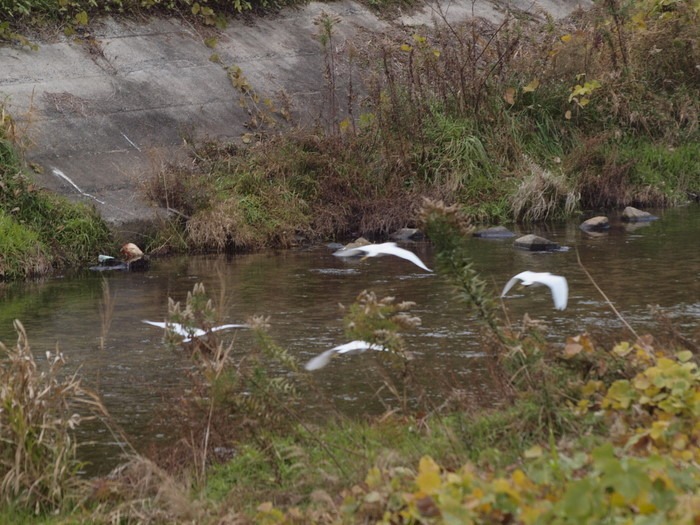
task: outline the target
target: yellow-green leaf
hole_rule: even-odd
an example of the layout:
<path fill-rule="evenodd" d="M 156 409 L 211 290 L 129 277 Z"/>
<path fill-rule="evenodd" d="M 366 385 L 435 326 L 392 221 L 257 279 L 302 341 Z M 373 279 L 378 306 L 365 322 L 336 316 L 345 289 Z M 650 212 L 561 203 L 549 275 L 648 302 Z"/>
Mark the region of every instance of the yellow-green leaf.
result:
<path fill-rule="evenodd" d="M 78 25 L 87 25 L 88 21 L 88 15 L 86 11 L 83 11 L 75 15 L 75 20 Z"/>
<path fill-rule="evenodd" d="M 532 80 L 532 81 L 522 88 L 522 91 L 526 93 L 529 92 L 533 92 L 538 88 L 540 84 L 539 80 L 536 78 Z"/>
<path fill-rule="evenodd" d="M 543 453 L 543 449 L 538 445 L 535 445 L 524 452 L 524 454 L 525 458 L 532 459 L 541 457 Z"/>
<path fill-rule="evenodd" d="M 382 482 L 382 477 L 381 472 L 378 467 L 375 466 L 370 469 L 365 479 L 365 482 L 370 488 L 379 486 Z"/>
<path fill-rule="evenodd" d="M 625 356 L 631 352 L 633 348 L 629 343 L 625 341 L 617 345 L 612 349 L 613 353 L 621 357 Z"/>
<path fill-rule="evenodd" d="M 419 463 L 419 472 L 416 478 L 416 484 L 419 490 L 424 493 L 429 495 L 435 493 L 441 487 L 440 468 L 430 456 L 424 456 Z"/>
<path fill-rule="evenodd" d="M 639 390 L 645 390 L 651 386 L 651 382 L 648 377 L 640 374 L 634 378 L 633 383 L 634 387 Z"/>
<path fill-rule="evenodd" d="M 681 362 L 684 363 L 688 361 L 693 358 L 693 353 L 690 351 L 686 350 L 680 352 L 676 355 L 677 359 Z"/>

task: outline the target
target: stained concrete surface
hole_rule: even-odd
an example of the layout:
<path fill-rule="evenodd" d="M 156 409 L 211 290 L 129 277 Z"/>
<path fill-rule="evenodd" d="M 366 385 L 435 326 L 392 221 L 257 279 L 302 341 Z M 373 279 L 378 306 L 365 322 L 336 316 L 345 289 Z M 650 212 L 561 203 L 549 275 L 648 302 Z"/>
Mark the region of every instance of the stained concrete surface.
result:
<path fill-rule="evenodd" d="M 240 104 L 241 93 L 234 88 L 224 66 L 237 65 L 255 92 L 274 101 L 281 91 L 289 97 L 297 119 L 309 122 L 321 114 L 323 79 L 323 56 L 314 19 L 323 12 L 340 16 L 333 42 L 339 47 L 354 39 L 373 39 L 394 27 L 429 25 L 443 18 L 454 21 L 476 16 L 499 22 L 509 8 L 541 17 L 546 13 L 559 19 L 579 7 L 590 7 L 590 0 L 488 1 L 440 0 L 390 22 L 381 19 L 360 4 L 346 0 L 331 3 L 316 2 L 251 21 L 233 20 L 226 29 L 205 34 L 182 20 L 154 18 L 142 23 L 107 18 L 90 27 L 92 39 L 60 38 L 40 43 L 37 51 L 8 46 L 0 46 L 0 96 L 31 144 L 25 155 L 39 169 L 35 176 L 38 184 L 68 197 L 93 203 L 118 236 L 138 241 L 138 234 L 164 212 L 145 201 L 139 186 L 161 163 L 185 157 L 186 141 L 210 138 L 239 140 L 248 131 L 249 111 Z M 217 44 L 213 49 L 206 45 L 206 39 L 215 36 Z M 210 60 L 215 52 L 220 62 Z"/>

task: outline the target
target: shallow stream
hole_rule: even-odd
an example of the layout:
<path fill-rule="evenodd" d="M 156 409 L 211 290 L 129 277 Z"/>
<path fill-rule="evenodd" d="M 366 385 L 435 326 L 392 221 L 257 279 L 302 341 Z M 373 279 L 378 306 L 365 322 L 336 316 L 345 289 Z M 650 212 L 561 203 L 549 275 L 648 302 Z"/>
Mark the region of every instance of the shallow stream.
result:
<path fill-rule="evenodd" d="M 345 342 L 340 304 L 350 305 L 363 289 L 417 303 L 412 312 L 423 320 L 421 326 L 405 335 L 426 389 L 443 381 L 461 389 L 472 402 L 488 404 L 494 398 L 475 321 L 440 276 L 427 273 L 407 261 L 390 256 L 359 261 L 336 258 L 327 246 L 232 256 L 203 256 L 154 259 L 148 273 L 82 272 L 37 282 L 6 285 L 0 288 L 0 340 L 9 346 L 16 342 L 11 320 L 21 319 L 37 358 L 58 346 L 65 355 L 70 370 L 78 369 L 84 383 L 98 390 L 111 413 L 135 446 L 169 439 L 167 424 L 154 424 L 175 396 L 188 386 L 189 359 L 165 345 L 162 330 L 143 323 L 142 319 L 164 321 L 169 297 L 182 302 L 195 283 L 202 282 L 215 302 L 222 290 L 226 291 L 221 322 L 240 323 L 252 315 L 270 316 L 271 336 L 303 362 L 328 348 Z M 631 336 L 579 266 L 576 254 L 628 323 L 640 334 L 657 330 L 649 305 L 658 305 L 683 335 L 700 340 L 700 205 L 656 211 L 659 221 L 628 226 L 613 219 L 611 231 L 597 237 L 583 233 L 575 223 L 513 228 L 517 234 L 537 233 L 570 248 L 567 252 L 531 253 L 513 248 L 513 239 L 488 240 L 473 238 L 469 241 L 475 267 L 498 294 L 509 277 L 524 270 L 547 271 L 568 277 L 570 292 L 567 310 L 556 311 L 546 287 L 512 291 L 503 303 L 511 323 L 519 324 L 524 314 L 547 322 L 547 337 L 555 344 L 564 344 L 566 337 L 586 331 L 607 342 Z M 369 372 L 368 354 L 336 358 L 325 368 L 314 373 L 320 388 L 340 411 L 352 415 L 382 412 L 382 405 L 375 394 L 382 378 Z M 88 458 L 106 468 L 117 461 L 122 447 L 105 428 L 90 437 L 98 442 Z M 107 279 L 115 308 L 103 349 L 100 344 L 102 280 Z M 430 243 L 403 243 L 432 268 L 434 261 Z M 250 331 L 226 332 L 224 339 L 235 338 L 236 351 L 243 355 L 251 340 Z M 303 409 L 316 418 L 327 404 L 319 403 L 315 393 L 304 401 Z M 435 405 L 442 394 L 435 391 Z"/>

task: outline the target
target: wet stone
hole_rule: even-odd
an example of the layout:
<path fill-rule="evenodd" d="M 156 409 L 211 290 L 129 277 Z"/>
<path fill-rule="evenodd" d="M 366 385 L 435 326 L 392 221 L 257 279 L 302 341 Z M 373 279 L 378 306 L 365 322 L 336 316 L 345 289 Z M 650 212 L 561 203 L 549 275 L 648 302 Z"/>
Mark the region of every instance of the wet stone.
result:
<path fill-rule="evenodd" d="M 605 216 L 597 216 L 586 220 L 580 225 L 580 229 L 586 232 L 599 232 L 608 230 L 610 227 L 609 219 Z"/>
<path fill-rule="evenodd" d="M 514 241 L 514 246 L 521 249 L 532 251 L 554 251 L 560 249 L 560 245 L 545 238 L 533 234 L 529 234 L 519 238 Z"/>
<path fill-rule="evenodd" d="M 390 239 L 394 241 L 419 240 L 424 238 L 424 235 L 422 231 L 416 228 L 401 228 L 395 232 L 390 235 Z"/>
<path fill-rule="evenodd" d="M 367 239 L 363 237 L 359 237 L 359 238 L 352 242 L 351 242 L 344 246 L 344 249 L 349 249 L 356 248 L 361 246 L 365 246 L 371 244 Z"/>
<path fill-rule="evenodd" d="M 623 210 L 622 215 L 622 220 L 628 222 L 644 222 L 653 221 L 658 219 L 658 217 L 651 214 L 651 213 L 643 211 L 633 207 L 629 206 Z"/>

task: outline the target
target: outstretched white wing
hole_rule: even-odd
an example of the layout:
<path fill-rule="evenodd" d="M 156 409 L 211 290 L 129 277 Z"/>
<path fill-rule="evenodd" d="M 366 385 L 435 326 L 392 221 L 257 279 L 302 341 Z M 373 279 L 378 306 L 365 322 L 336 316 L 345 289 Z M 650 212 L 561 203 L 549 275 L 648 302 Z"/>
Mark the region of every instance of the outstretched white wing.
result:
<path fill-rule="evenodd" d="M 221 330 L 227 329 L 238 328 L 249 328 L 249 325 L 245 324 L 226 324 L 224 325 L 216 326 L 211 328 L 211 331 L 214 332 Z"/>
<path fill-rule="evenodd" d="M 540 272 L 524 271 L 512 277 L 506 284 L 500 296 L 504 297 L 509 290 L 520 280 L 524 286 L 536 284 L 546 285 L 550 288 L 553 298 L 554 304 L 556 309 L 563 310 L 566 308 L 568 300 L 568 284 L 566 278 L 562 276 L 554 275 L 548 272 Z"/>
<path fill-rule="evenodd" d="M 335 251 L 332 255 L 339 257 L 348 257 L 352 256 L 361 255 L 365 253 L 357 248 L 342 248 Z"/>
<path fill-rule="evenodd" d="M 504 297 L 506 294 L 517 282 L 522 280 L 525 281 L 528 279 L 533 272 L 526 271 L 518 274 L 512 277 L 505 285 L 501 294 L 501 297 Z M 529 275 L 523 275 L 527 273 Z"/>
<path fill-rule="evenodd" d="M 325 351 L 313 358 L 305 365 L 305 369 L 311 371 L 325 367 L 330 361 L 334 354 L 346 354 L 350 355 L 363 352 L 369 349 L 380 351 L 387 351 L 386 347 L 379 344 L 375 344 L 360 340 L 356 340 L 335 347 Z"/>
<path fill-rule="evenodd" d="M 178 323 L 155 322 L 153 321 L 143 320 L 143 322 L 175 333 L 183 337 L 183 342 L 190 342 L 193 337 L 200 337 L 208 333 L 199 328 L 188 328 Z M 248 324 L 227 324 L 223 325 L 212 327 L 210 331 L 215 332 L 220 330 L 236 328 L 248 328 Z"/>
<path fill-rule="evenodd" d="M 319 369 L 324 367 L 329 364 L 332 357 L 336 352 L 335 348 L 328 350 L 323 352 L 317 356 L 308 361 L 305 367 L 306 370 L 311 371 Z"/>
<path fill-rule="evenodd" d="M 535 281 L 545 285 L 550 288 L 553 298 L 555 309 L 562 310 L 566 309 L 568 298 L 568 283 L 565 277 L 551 274 L 549 273 L 543 273 L 538 275 Z"/>
<path fill-rule="evenodd" d="M 346 249 L 342 249 L 334 252 L 334 256 L 344 257 L 364 254 L 368 257 L 373 257 L 383 255 L 393 255 L 408 260 L 428 272 L 432 272 L 422 261 L 417 255 L 410 251 L 399 247 L 393 242 L 378 244 L 372 244 Z"/>
<path fill-rule="evenodd" d="M 405 259 L 413 263 L 419 267 L 429 272 L 432 272 L 415 253 L 397 246 L 396 243 L 383 243 L 375 247 L 380 248 L 379 253 L 393 255 Z M 360 251 L 368 246 L 363 247 L 359 247 Z"/>
<path fill-rule="evenodd" d="M 189 329 L 178 323 L 155 322 L 146 320 L 143 320 L 144 323 L 161 328 L 165 330 L 173 332 L 183 337 L 183 342 L 189 342 L 192 337 L 199 337 L 205 333 L 203 330 L 195 328 L 196 329 Z"/>

